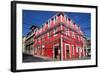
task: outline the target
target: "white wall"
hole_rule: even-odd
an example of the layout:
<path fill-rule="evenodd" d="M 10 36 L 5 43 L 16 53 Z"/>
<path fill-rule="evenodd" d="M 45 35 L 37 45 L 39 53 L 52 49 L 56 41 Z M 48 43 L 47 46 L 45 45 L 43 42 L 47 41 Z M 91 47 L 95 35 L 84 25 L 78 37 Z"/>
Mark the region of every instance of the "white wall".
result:
<path fill-rule="evenodd" d="M 10 52 L 11 54 L 10 50 L 11 52 L 10 47 L 10 1 L 12 0 L 0 0 L 0 73 L 11 73 L 10 70 Z M 44 1 L 46 2 L 63 3 L 67 4 L 65 3 L 69 4 L 71 3 L 75 4 L 79 4 L 94 5 L 98 5 L 100 8 L 100 0 L 29 0 L 32 1 L 38 1 L 42 2 Z M 45 71 L 39 71 L 34 73 L 49 73 L 53 72 L 62 73 L 60 72 L 65 73 L 67 72 L 72 73 L 88 73 L 86 72 L 91 73 L 99 73 L 100 71 L 100 67 L 98 67 L 94 68 L 88 68 L 74 69 L 57 70 Z M 100 56 L 100 47 L 99 45 L 98 52 L 99 53 L 98 56 Z M 99 36 L 97 37 L 100 37 L 100 34 L 98 34 Z M 100 61 L 100 57 L 98 58 L 99 60 Z M 100 13 L 100 9 L 99 12 L 97 13 Z M 100 14 L 98 15 L 99 17 L 100 15 Z M 98 18 L 99 20 L 100 18 L 100 17 Z M 100 23 L 99 21 L 98 25 Z M 100 25 L 98 26 L 99 28 L 100 26 Z M 100 66 L 100 62 L 99 64 L 99 66 Z M 99 38 L 98 40 L 100 40 Z M 100 29 L 99 30 L 100 32 Z M 100 44 L 100 41 L 99 42 Z"/>

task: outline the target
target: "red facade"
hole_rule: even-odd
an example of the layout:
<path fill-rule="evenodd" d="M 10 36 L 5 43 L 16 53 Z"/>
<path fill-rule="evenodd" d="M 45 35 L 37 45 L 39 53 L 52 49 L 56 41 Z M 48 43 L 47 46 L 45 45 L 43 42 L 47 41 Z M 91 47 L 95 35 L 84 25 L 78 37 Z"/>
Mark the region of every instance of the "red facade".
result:
<path fill-rule="evenodd" d="M 58 13 L 50 19 L 40 28 L 35 30 L 34 45 L 33 43 L 34 48 L 33 51 L 33 55 L 41 56 L 42 57 L 46 57 L 50 58 L 54 60 L 54 59 L 58 60 L 62 60 L 75 59 L 80 58 L 85 56 L 84 47 L 84 37 L 83 33 L 80 28 L 80 27 L 78 26 L 74 23 L 72 23 L 74 22 L 63 13 L 62 12 Z"/>

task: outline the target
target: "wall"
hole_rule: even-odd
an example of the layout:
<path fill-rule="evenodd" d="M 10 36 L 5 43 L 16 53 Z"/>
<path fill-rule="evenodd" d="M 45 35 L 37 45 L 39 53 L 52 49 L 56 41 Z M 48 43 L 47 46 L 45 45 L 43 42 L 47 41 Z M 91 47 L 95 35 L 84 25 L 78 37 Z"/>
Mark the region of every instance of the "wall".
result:
<path fill-rule="evenodd" d="M 11 73 L 10 70 L 10 52 L 11 54 L 10 50 L 11 52 L 10 47 L 10 1 L 12 0 L 0 0 L 0 73 Z M 95 68 L 88 68 L 74 69 L 59 70 L 45 71 L 40 72 L 42 71 L 34 72 L 35 73 L 53 73 L 51 72 L 58 73 L 67 73 L 65 72 L 69 73 L 67 72 L 72 73 L 99 73 L 100 71 L 100 67 L 99 67 Z M 98 5 L 99 5 L 100 8 L 100 2 L 97 1 L 100 1 L 100 0 L 32 0 L 35 1 L 39 1 L 43 2 L 41 1 L 50 2 L 65 3 L 70 3 L 77 4 L 75 3 L 80 4 L 80 3 L 82 4 L 95 5 L 93 4 Z M 98 53 L 99 53 L 98 56 L 100 56 L 100 45 L 99 44 Z M 99 66 L 100 66 L 100 57 L 98 59 L 99 63 Z M 100 33 L 98 35 L 98 37 L 100 37 Z M 99 40 L 98 38 L 99 42 L 97 43 L 100 43 L 100 38 Z M 98 24 L 98 29 L 100 26 L 100 25 L 99 25 Z M 32 72 L 27 72 L 30 73 L 34 73 Z M 99 12 L 97 13 L 100 13 L 100 9 Z M 99 17 L 100 15 L 100 14 L 98 15 Z M 100 17 L 98 18 L 99 20 L 100 18 Z M 98 30 L 99 31 L 100 31 L 100 29 Z M 99 23 L 100 24 L 100 21 Z"/>

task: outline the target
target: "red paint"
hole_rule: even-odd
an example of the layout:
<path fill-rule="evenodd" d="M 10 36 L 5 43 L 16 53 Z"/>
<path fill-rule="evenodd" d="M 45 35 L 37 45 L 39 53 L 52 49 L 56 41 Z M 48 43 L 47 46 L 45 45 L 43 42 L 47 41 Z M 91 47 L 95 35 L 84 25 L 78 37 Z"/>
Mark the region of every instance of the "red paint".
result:
<path fill-rule="evenodd" d="M 37 31 L 38 34 L 35 33 L 34 46 L 35 51 L 36 49 L 35 53 L 32 54 L 35 55 L 36 55 L 48 57 L 53 59 L 57 58 L 55 59 L 62 60 L 72 59 L 82 57 L 84 56 L 83 50 L 84 52 L 83 48 L 85 47 L 83 47 L 84 41 L 80 38 L 83 38 L 83 35 L 81 29 L 79 28 L 78 27 L 76 24 L 71 21 L 71 19 L 65 16 L 64 13 L 58 13 L 56 16 L 50 19 L 50 21 L 51 22 L 46 22 L 42 28 Z M 74 33 L 74 37 L 72 37 L 72 30 Z M 66 34 L 66 29 L 68 29 L 68 34 Z M 48 24 L 50 23 L 50 27 L 48 27 Z M 54 18 L 56 18 L 56 21 L 54 21 Z M 72 47 L 72 46 L 74 46 L 73 50 Z M 65 45 L 69 45 L 69 49 L 68 46 Z M 73 31 L 74 29 L 75 31 L 75 32 Z M 71 29 L 68 28 L 70 27 Z M 78 39 L 77 37 L 78 34 Z M 67 51 L 66 49 L 67 46 Z M 55 29 L 56 27 L 56 31 Z M 41 33 L 40 31 L 41 29 Z M 61 39 L 62 37 L 62 41 Z M 57 25 L 59 26 L 56 26 Z M 57 34 L 54 34 L 55 33 Z M 39 50 L 36 50 L 37 49 Z"/>

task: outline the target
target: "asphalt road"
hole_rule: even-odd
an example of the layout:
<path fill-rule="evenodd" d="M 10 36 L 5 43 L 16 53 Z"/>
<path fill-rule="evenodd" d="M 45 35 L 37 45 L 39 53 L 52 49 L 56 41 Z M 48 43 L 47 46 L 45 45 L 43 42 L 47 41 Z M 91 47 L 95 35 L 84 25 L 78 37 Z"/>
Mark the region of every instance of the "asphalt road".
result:
<path fill-rule="evenodd" d="M 51 60 L 38 57 L 32 55 L 24 54 L 23 55 L 23 62 L 27 62 L 25 63 L 30 62 L 46 62 L 51 61 Z M 69 61 L 76 60 L 87 60 L 92 58 L 90 57 L 83 57 L 85 58 L 73 59 L 65 60 L 68 61 L 71 60 Z"/>
<path fill-rule="evenodd" d="M 33 56 L 32 55 L 24 54 L 23 55 L 23 62 L 46 62 L 50 60 L 46 60 L 42 58 Z"/>

